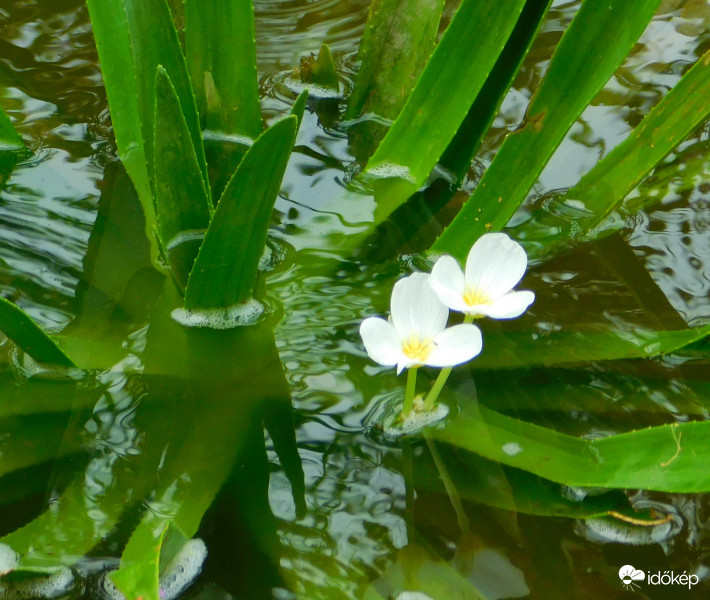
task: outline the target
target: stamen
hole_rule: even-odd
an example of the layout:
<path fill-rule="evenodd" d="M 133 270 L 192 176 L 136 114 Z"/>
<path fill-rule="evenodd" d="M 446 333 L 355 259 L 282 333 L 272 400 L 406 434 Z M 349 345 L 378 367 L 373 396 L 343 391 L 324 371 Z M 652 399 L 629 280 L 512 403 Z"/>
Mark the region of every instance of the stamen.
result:
<path fill-rule="evenodd" d="M 468 306 L 483 305 L 491 304 L 491 300 L 486 293 L 477 288 L 471 287 L 467 287 L 463 297 L 464 301 Z"/>
<path fill-rule="evenodd" d="M 434 346 L 433 342 L 429 339 L 421 339 L 418 334 L 414 334 L 403 344 L 402 351 L 407 357 L 418 362 L 424 363 L 433 350 Z"/>

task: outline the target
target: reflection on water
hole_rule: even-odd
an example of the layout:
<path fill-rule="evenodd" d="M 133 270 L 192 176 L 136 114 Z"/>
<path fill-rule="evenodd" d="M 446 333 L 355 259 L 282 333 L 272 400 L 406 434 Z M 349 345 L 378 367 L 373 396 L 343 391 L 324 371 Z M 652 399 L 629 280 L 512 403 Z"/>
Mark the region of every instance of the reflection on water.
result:
<path fill-rule="evenodd" d="M 15 0 L 0 6 L 0 81 L 3 103 L 32 151 L 0 189 L 0 292 L 26 309 L 45 327 L 86 337 L 85 356 L 97 370 L 59 381 L 44 373 L 29 377 L 8 343 L 0 344 L 0 475 L 0 535 L 34 522 L 9 539 L 29 553 L 41 533 L 49 547 L 62 547 L 67 561 L 81 558 L 79 573 L 94 598 L 99 574 L 111 568 L 131 532 L 168 516 L 177 519 L 187 535 L 204 537 L 210 553 L 195 596 L 214 598 L 376 598 L 428 577 L 458 582 L 461 598 L 538 597 L 618 597 L 618 567 L 636 560 L 645 567 L 708 574 L 708 498 L 644 493 L 567 496 L 559 486 L 448 447 L 415 441 L 395 445 L 366 430 L 367 418 L 382 397 L 397 392 L 403 381 L 367 359 L 356 331 L 363 316 L 386 313 L 392 282 L 414 264 L 407 257 L 377 263 L 345 256 L 339 246 L 372 211 L 371 199 L 342 192 L 352 160 L 343 127 L 333 120 L 339 104 L 311 100 L 275 213 L 270 243 L 280 260 L 265 263 L 267 318 L 252 335 L 228 337 L 184 331 L 168 318 L 148 323 L 150 312 L 166 315 L 177 305 L 147 261 L 143 223 L 129 185 L 113 161 L 106 101 L 84 4 L 78 0 L 48 3 Z M 634 328 L 675 329 L 705 321 L 710 313 L 706 163 L 698 161 L 691 177 L 679 184 L 677 175 L 709 137 L 702 127 L 666 163 L 655 184 L 640 188 L 637 203 L 662 195 L 663 201 L 623 224 L 623 231 L 533 268 L 524 282 L 539 298 L 527 316 L 511 324 L 485 323 L 486 333 L 630 330 Z M 576 435 L 596 437 L 647 425 L 708 418 L 706 365 L 675 359 L 574 365 L 565 368 L 458 372 L 451 379 L 450 391 L 507 414 Z M 707 15 L 701 2 L 667 2 L 627 62 L 570 131 L 518 219 L 539 218 L 540 228 L 573 222 L 576 209 L 548 201 L 614 147 L 708 45 Z M 301 57 L 328 41 L 349 82 L 368 4 L 360 0 L 268 1 L 256 2 L 257 34 L 265 113 L 271 119 L 288 111 L 294 95 L 280 83 Z M 541 35 L 506 100 L 466 184 L 470 187 L 505 135 L 519 124 L 531 93 L 545 71 L 551 49 L 578 8 L 578 2 L 555 2 Z M 575 520 L 632 506 L 672 519 L 644 530 L 619 520 Z M 33 520 L 46 507 L 52 508 L 40 524 Z M 520 494 L 534 485 L 535 497 Z"/>

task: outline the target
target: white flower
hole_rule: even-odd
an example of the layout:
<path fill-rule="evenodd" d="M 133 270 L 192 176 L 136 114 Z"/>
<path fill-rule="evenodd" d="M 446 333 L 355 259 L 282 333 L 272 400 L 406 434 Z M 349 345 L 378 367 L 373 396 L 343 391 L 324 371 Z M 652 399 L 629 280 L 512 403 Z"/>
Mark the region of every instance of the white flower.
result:
<path fill-rule="evenodd" d="M 522 246 L 502 233 L 491 233 L 484 235 L 476 241 L 469 253 L 464 274 L 457 261 L 452 256 L 442 256 L 433 267 L 430 279 L 430 284 L 442 302 L 451 309 L 475 317 L 486 316 L 496 319 L 508 319 L 520 316 L 535 299 L 534 293 L 530 291 L 512 291 L 513 287 L 522 279 L 527 266 L 527 256 Z"/>
<path fill-rule="evenodd" d="M 448 310 L 431 288 L 428 274 L 415 273 L 398 281 L 394 286 L 391 298 L 391 313 L 390 322 L 378 317 L 367 318 L 361 324 L 360 333 L 369 356 L 376 362 L 385 366 L 397 366 L 398 375 L 405 368 L 424 366 L 447 367 L 465 363 L 480 353 L 482 346 L 481 331 L 473 324 L 462 324 L 446 329 Z"/>

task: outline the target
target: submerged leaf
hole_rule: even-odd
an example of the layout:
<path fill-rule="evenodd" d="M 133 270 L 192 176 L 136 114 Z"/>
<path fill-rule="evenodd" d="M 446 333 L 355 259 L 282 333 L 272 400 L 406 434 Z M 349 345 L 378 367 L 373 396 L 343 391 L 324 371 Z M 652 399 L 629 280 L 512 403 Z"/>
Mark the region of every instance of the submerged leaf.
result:
<path fill-rule="evenodd" d="M 4 298 L 0 298 L 0 330 L 4 333 L 29 355 L 39 362 L 67 367 L 75 366 L 73 362 L 45 332 L 23 311 L 17 306 Z"/>
<path fill-rule="evenodd" d="M 481 355 L 471 364 L 474 369 L 509 369 L 521 367 L 557 365 L 601 361 L 652 357 L 673 352 L 710 335 L 710 324 L 699 328 L 670 331 L 654 331 L 640 328 L 603 332 L 574 332 L 562 331 L 543 334 L 531 332 L 484 333 L 484 343 Z"/>
<path fill-rule="evenodd" d="M 710 433 L 710 421 L 677 423 L 653 427 L 591 440 L 572 436 L 503 415 L 469 402 L 460 415 L 444 429 L 431 432 L 433 437 L 463 448 L 492 460 L 524 470 L 539 476 L 568 486 L 645 489 L 681 493 L 710 492 L 710 474 L 707 469 L 707 440 Z"/>

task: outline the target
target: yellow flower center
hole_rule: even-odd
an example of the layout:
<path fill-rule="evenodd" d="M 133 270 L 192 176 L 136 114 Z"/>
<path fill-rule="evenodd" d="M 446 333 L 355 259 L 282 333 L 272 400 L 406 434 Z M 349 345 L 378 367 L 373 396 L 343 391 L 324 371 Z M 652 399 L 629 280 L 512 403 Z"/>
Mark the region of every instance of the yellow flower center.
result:
<path fill-rule="evenodd" d="M 464 294 L 463 298 L 465 303 L 469 306 L 484 305 L 491 304 L 491 301 L 487 294 L 479 289 L 472 287 L 467 287 Z"/>
<path fill-rule="evenodd" d="M 428 339 L 421 339 L 418 334 L 413 334 L 409 339 L 404 342 L 402 349 L 403 353 L 409 358 L 420 363 L 424 363 L 434 348 L 434 344 L 432 340 Z"/>

